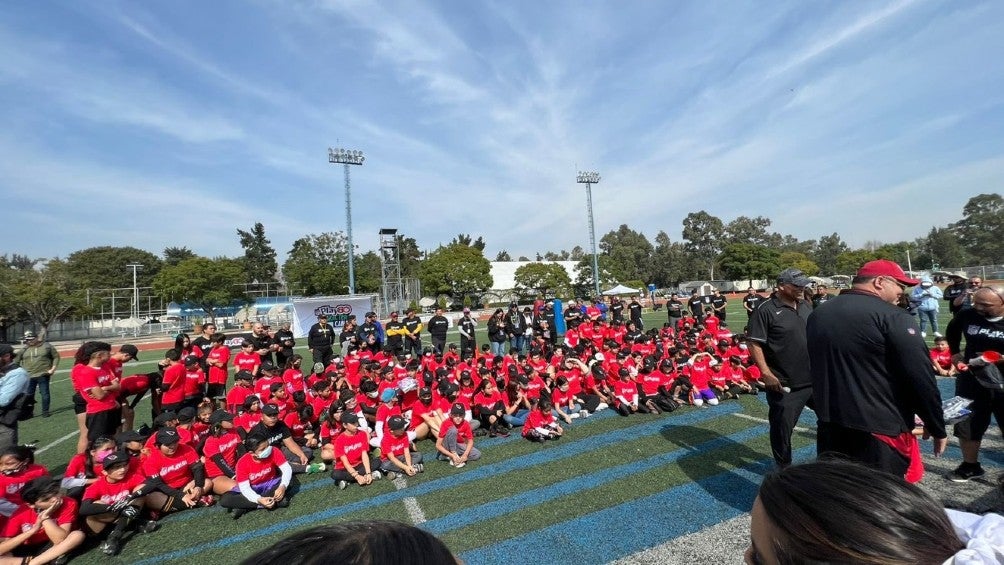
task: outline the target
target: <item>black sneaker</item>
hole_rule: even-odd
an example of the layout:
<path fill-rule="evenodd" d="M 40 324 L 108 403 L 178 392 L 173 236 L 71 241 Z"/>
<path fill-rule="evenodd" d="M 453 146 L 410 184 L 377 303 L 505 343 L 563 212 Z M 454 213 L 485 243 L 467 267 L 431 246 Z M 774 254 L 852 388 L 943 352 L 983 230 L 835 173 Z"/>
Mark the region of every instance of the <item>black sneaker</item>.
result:
<path fill-rule="evenodd" d="M 970 464 L 970 463 L 963 462 L 951 473 L 948 475 L 948 479 L 953 482 L 959 482 L 957 483 L 967 482 L 972 479 L 981 477 L 985 475 L 985 471 L 979 463 Z"/>
<path fill-rule="evenodd" d="M 120 547 L 120 539 L 116 536 L 111 536 L 101 543 L 99 547 L 100 551 L 106 555 L 111 556 L 118 554 Z"/>
<path fill-rule="evenodd" d="M 139 525 L 137 529 L 137 533 L 146 534 L 151 533 L 159 529 L 160 525 L 158 521 L 154 520 L 147 520 Z"/>

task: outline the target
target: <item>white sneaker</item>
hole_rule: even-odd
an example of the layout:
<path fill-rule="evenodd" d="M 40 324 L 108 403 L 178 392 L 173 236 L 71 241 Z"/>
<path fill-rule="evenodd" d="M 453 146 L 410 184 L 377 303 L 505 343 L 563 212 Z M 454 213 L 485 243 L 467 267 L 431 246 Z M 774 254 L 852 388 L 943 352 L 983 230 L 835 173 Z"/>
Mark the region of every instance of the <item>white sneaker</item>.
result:
<path fill-rule="evenodd" d="M 383 478 L 383 476 L 381 472 L 377 470 L 372 472 L 372 476 L 373 480 L 379 480 Z"/>
<path fill-rule="evenodd" d="M 922 338 L 926 338 L 927 336 L 926 332 L 921 332 L 921 334 Z"/>
<path fill-rule="evenodd" d="M 943 337 L 943 335 L 939 332 L 934 332 L 934 337 L 939 338 Z"/>
<path fill-rule="evenodd" d="M 599 403 L 596 409 L 596 411 L 598 411 L 606 409 L 609 407 L 608 404 L 604 403 L 600 402 L 602 403 Z"/>
<path fill-rule="evenodd" d="M 340 480 L 337 484 L 339 490 L 345 490 L 347 487 L 348 483 L 344 480 Z"/>
<path fill-rule="evenodd" d="M 577 419 L 581 416 L 580 415 L 579 413 L 571 413 L 573 414 L 569 414 L 569 419 Z"/>
<path fill-rule="evenodd" d="M 579 416 L 583 418 L 588 418 L 590 415 L 589 411 L 584 409 L 579 411 Z"/>
<path fill-rule="evenodd" d="M 456 465 L 452 459 L 449 459 L 448 462 L 451 467 L 455 467 Z"/>
<path fill-rule="evenodd" d="M 397 473 L 393 472 L 394 471 L 390 471 L 386 473 L 386 477 L 390 480 L 395 480 L 397 477 Z"/>
<path fill-rule="evenodd" d="M 466 462 L 460 462 L 455 465 L 456 468 L 461 468 L 465 466 L 466 464 Z"/>

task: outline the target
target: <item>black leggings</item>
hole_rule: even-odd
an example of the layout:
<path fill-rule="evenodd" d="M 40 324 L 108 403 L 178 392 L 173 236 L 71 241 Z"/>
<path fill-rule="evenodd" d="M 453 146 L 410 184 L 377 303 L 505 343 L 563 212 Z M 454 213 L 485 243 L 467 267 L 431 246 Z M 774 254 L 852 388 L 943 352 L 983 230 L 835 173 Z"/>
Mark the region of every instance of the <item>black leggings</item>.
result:
<path fill-rule="evenodd" d="M 259 508 L 258 504 L 249 500 L 239 491 L 231 491 L 223 494 L 220 499 L 220 506 L 225 508 L 253 510 Z M 269 497 L 273 496 L 279 485 L 275 486 L 277 487 L 268 490 L 264 493 L 260 496 Z"/>

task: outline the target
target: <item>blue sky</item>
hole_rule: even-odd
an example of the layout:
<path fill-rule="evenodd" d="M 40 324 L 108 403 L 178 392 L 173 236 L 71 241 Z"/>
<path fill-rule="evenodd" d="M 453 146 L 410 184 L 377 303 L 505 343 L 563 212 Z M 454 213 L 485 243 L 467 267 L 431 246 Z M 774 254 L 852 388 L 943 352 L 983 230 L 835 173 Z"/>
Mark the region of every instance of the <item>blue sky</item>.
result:
<path fill-rule="evenodd" d="M 577 169 L 599 170 L 603 181 L 592 190 L 598 236 L 626 222 L 652 239 L 660 229 L 678 241 L 685 214 L 703 209 L 727 221 L 739 215 L 768 215 L 775 230 L 808 240 L 837 231 L 852 245 L 910 239 L 959 218 L 963 204 L 974 194 L 1001 191 L 1004 163 L 1004 2 L 984 2 L 568 2 L 262 1 L 12 2 L 0 16 L 0 191 L 6 202 L 4 251 L 51 258 L 93 245 L 132 245 L 156 252 L 183 244 L 206 256 L 241 253 L 234 229 L 262 221 L 282 260 L 292 241 L 305 234 L 346 229 L 342 167 L 326 163 L 328 146 L 364 150 L 368 160 L 352 170 L 353 233 L 360 250 L 376 249 L 380 227 L 394 227 L 430 249 L 462 232 L 485 237 L 489 259 L 504 248 L 514 256 L 589 245 L 584 187 L 574 182 Z"/>

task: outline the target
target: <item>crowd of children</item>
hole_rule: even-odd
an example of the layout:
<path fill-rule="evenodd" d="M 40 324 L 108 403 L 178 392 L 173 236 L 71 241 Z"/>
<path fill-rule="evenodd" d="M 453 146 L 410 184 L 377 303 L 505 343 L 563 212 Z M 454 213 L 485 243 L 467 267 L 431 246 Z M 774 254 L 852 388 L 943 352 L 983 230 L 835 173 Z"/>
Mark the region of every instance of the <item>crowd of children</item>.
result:
<path fill-rule="evenodd" d="M 0 503 L 1 547 L 39 563 L 59 560 L 90 539 L 109 555 L 117 554 L 126 531 L 153 532 L 163 515 L 218 503 L 236 519 L 253 509 L 269 510 L 289 505 L 287 491 L 294 474 L 328 471 L 338 489 L 423 472 L 426 463 L 418 449 L 427 438 L 438 459 L 457 469 L 482 457 L 475 436 L 506 437 L 517 427 L 525 439 L 538 442 L 560 439 L 571 422 L 608 408 L 622 415 L 671 412 L 684 405 L 712 406 L 741 394 L 756 394 L 760 381 L 741 335 L 735 335 L 711 314 L 701 320 L 686 316 L 644 334 L 633 325 L 588 314 L 567 329 L 561 344 L 554 344 L 545 332 L 528 342 L 528 350 L 493 356 L 488 348 L 460 350 L 451 344 L 440 351 L 428 349 L 416 358 L 388 348 L 350 345 L 327 366 L 318 363 L 304 373 L 301 355 L 287 355 L 281 368 L 248 341 L 232 358 L 223 335 L 216 335 L 206 353 L 181 335 L 154 373 L 122 377 L 122 364 L 137 356 L 136 348 L 125 346 L 115 353 L 107 342 L 87 342 L 78 349 L 71 374 L 83 440 L 61 481 L 52 479 L 46 469 L 33 463 L 31 451 L 19 446 L 0 455 L 0 482 L 6 487 Z M 148 392 L 153 397 L 153 428 L 131 429 L 135 404 Z M 226 389 L 231 365 L 236 371 L 233 385 Z"/>

